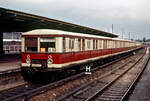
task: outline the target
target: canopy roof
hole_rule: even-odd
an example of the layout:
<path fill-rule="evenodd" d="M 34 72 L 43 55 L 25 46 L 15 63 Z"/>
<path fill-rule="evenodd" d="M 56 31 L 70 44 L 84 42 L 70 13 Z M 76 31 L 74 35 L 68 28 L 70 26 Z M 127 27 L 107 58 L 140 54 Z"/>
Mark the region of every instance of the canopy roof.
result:
<path fill-rule="evenodd" d="M 99 30 L 83 26 L 70 23 L 53 19 L 36 15 L 31 14 L 18 11 L 2 8 L 0 8 L 0 27 L 1 32 L 13 32 L 11 31 L 17 32 L 15 31 L 23 32 L 32 30 L 37 29 L 54 29 L 68 31 L 73 32 L 84 33 L 89 34 L 102 36 L 115 38 L 113 37 L 118 37 L 119 36 L 112 33 L 106 32 Z"/>

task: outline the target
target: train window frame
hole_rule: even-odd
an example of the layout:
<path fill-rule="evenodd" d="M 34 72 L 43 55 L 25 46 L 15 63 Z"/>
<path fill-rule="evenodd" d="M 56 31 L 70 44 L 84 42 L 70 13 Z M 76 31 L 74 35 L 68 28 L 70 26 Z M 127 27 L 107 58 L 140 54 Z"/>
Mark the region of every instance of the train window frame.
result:
<path fill-rule="evenodd" d="M 95 40 L 95 47 L 97 51 L 98 48 L 98 40 Z"/>
<path fill-rule="evenodd" d="M 107 41 L 106 38 L 103 42 L 103 49 L 107 49 Z"/>
<path fill-rule="evenodd" d="M 81 39 L 79 37 L 78 42 L 78 51 L 81 51 L 82 47 L 81 49 Z"/>
<path fill-rule="evenodd" d="M 90 39 L 87 39 L 87 49 L 88 49 L 92 48 L 90 46 Z"/>
<path fill-rule="evenodd" d="M 24 50 L 25 52 L 37 52 L 38 51 L 38 37 L 24 37 Z M 30 40 L 30 42 L 27 42 L 26 40 Z M 33 40 L 36 39 L 35 43 Z M 32 45 L 32 47 L 30 45 Z M 28 47 L 29 45 L 30 47 Z M 32 40 L 32 42 L 31 41 Z M 32 44 L 31 44 L 32 43 Z M 34 47 L 33 46 L 34 46 Z"/>
<path fill-rule="evenodd" d="M 56 37 L 40 37 L 40 41 L 39 44 L 40 42 L 39 48 L 40 46 L 40 52 L 43 53 L 47 53 L 48 51 L 48 53 L 52 52 L 56 52 Z M 49 46 L 48 47 L 48 45 L 49 45 Z"/>
<path fill-rule="evenodd" d="M 102 40 L 98 40 L 99 45 L 98 46 L 100 50 L 102 45 Z"/>
<path fill-rule="evenodd" d="M 85 51 L 85 39 L 82 39 L 82 51 Z"/>
<path fill-rule="evenodd" d="M 75 39 L 73 38 L 69 38 L 69 48 L 72 52 L 75 47 Z"/>
<path fill-rule="evenodd" d="M 95 50 L 95 40 L 93 38 L 93 50 Z"/>
<path fill-rule="evenodd" d="M 64 37 L 62 37 L 63 45 L 62 50 L 63 48 L 63 52 L 66 52 L 66 38 Z"/>

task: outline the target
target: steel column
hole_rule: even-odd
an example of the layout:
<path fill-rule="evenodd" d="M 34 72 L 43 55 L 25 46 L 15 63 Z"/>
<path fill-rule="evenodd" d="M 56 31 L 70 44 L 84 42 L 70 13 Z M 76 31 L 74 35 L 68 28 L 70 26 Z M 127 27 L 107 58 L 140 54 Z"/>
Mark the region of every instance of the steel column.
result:
<path fill-rule="evenodd" d="M 4 54 L 3 47 L 3 32 L 0 32 L 0 55 Z"/>

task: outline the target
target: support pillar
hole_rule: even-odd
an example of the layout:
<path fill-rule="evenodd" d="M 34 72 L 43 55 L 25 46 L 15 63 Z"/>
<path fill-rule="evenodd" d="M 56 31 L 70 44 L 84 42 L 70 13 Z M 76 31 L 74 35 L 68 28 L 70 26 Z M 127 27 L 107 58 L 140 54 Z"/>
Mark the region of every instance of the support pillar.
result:
<path fill-rule="evenodd" d="M 3 32 L 0 32 L 0 55 L 3 55 L 4 54 L 3 47 Z"/>

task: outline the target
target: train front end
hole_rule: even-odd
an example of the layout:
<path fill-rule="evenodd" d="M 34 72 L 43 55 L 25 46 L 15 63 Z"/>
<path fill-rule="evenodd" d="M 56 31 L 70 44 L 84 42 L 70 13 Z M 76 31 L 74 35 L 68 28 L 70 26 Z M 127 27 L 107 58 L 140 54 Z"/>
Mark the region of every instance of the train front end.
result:
<path fill-rule="evenodd" d="M 50 80 L 55 78 L 56 71 L 58 72 L 61 68 L 60 58 L 61 54 L 61 53 L 58 48 L 60 48 L 62 43 L 61 41 L 61 37 L 56 37 L 48 34 L 44 35 L 38 34 L 37 35 L 38 31 L 35 35 L 33 32 L 23 33 L 22 38 L 22 42 L 21 49 L 22 47 L 21 58 L 21 68 L 22 74 L 25 80 L 30 81 L 36 81 L 41 80 L 45 81 Z M 58 64 L 59 64 L 59 66 L 55 65 Z M 60 47 L 55 47 L 58 46 Z"/>

